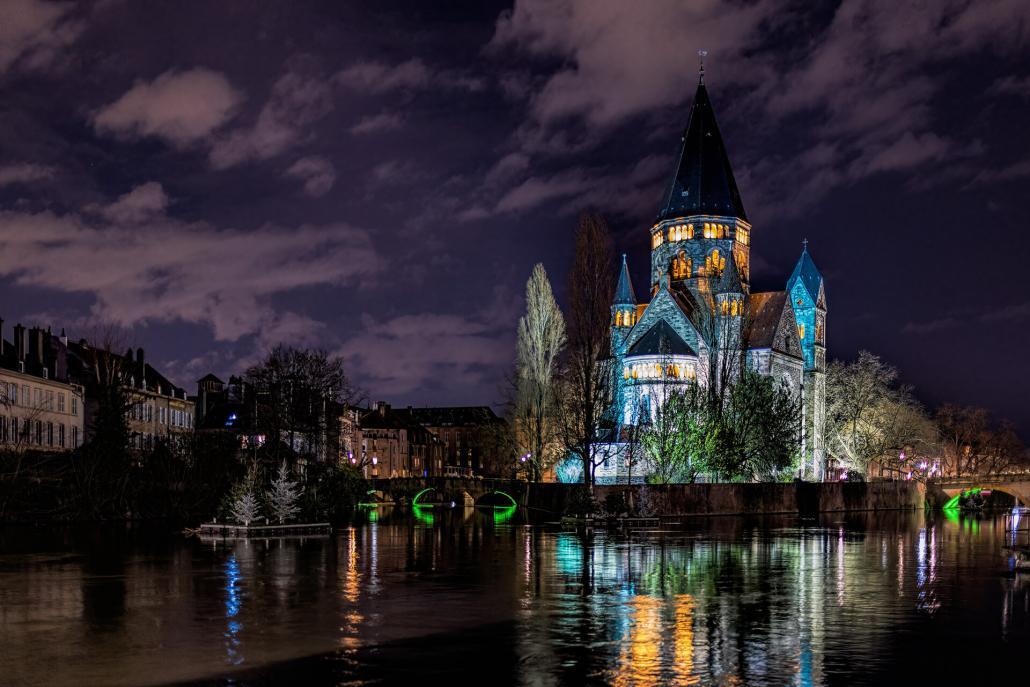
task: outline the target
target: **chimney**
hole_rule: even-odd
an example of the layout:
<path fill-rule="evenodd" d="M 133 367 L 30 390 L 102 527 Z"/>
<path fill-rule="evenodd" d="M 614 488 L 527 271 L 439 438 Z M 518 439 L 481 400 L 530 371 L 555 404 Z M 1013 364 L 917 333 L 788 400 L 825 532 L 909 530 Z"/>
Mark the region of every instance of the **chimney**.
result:
<path fill-rule="evenodd" d="M 136 367 L 138 376 L 140 380 L 140 388 L 146 389 L 145 361 L 144 350 L 142 347 L 136 348 Z"/>
<path fill-rule="evenodd" d="M 33 363 L 41 369 L 44 365 L 44 330 L 35 326 L 30 331 L 30 344 L 31 348 L 30 353 Z"/>
<path fill-rule="evenodd" d="M 63 346 L 68 347 L 69 340 L 65 332 L 65 328 L 62 328 L 61 333 L 59 338 Z M 2 326 L 2 320 L 0 320 L 0 326 Z"/>
<path fill-rule="evenodd" d="M 24 361 L 27 347 L 27 338 L 25 328 L 19 323 L 13 328 L 15 353 L 17 361 Z"/>

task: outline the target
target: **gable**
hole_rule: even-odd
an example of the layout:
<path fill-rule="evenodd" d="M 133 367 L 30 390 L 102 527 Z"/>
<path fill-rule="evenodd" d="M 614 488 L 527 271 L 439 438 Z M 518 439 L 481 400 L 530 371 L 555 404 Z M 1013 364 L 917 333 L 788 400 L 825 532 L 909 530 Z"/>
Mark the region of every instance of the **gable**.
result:
<path fill-rule="evenodd" d="M 682 307 L 667 288 L 661 288 L 650 302 L 628 335 L 625 342 L 626 351 L 630 349 L 639 341 L 660 321 L 664 321 L 688 347 L 694 351 L 700 351 L 698 332 L 687 316 Z"/>

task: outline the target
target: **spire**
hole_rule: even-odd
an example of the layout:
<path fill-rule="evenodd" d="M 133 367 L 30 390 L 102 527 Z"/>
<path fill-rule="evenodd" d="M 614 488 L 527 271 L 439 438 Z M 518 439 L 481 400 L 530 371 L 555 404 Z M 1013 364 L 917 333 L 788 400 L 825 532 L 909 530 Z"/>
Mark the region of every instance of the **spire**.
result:
<path fill-rule="evenodd" d="M 799 279 L 814 302 L 818 301 L 823 278 L 807 250 L 808 240 L 804 239 L 802 253 L 787 283 L 787 289 L 791 292 Z"/>
<path fill-rule="evenodd" d="M 658 221 L 696 214 L 706 214 L 728 216 L 747 219 L 704 81 L 703 54 L 699 70 L 699 82 L 692 107 L 688 124 L 683 136 L 676 172 L 665 194 L 658 216 Z"/>
<path fill-rule="evenodd" d="M 614 298 L 613 305 L 636 305 L 637 303 L 629 272 L 625 253 L 622 256 L 622 264 Z"/>

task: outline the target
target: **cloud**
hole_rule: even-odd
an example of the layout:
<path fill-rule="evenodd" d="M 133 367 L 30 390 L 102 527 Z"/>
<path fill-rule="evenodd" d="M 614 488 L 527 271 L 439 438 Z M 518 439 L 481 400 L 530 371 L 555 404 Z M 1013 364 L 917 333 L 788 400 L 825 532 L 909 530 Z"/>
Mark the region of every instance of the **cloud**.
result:
<path fill-rule="evenodd" d="M 1030 160 L 1022 160 L 997 169 L 988 169 L 982 170 L 970 181 L 969 186 L 977 186 L 991 183 L 1008 181 L 1030 177 Z"/>
<path fill-rule="evenodd" d="M 398 114 L 384 112 L 376 115 L 364 117 L 358 122 L 350 128 L 350 133 L 357 135 L 363 135 L 392 130 L 397 129 L 403 126 L 404 118 Z"/>
<path fill-rule="evenodd" d="M 393 66 L 380 62 L 371 61 L 359 62 L 349 66 L 336 74 L 335 81 L 342 86 L 370 93 L 383 93 L 403 89 L 414 89 L 427 86 L 431 79 L 430 71 L 420 59 L 412 59 Z"/>
<path fill-rule="evenodd" d="M 70 16 L 76 5 L 71 2 L 51 2 L 39 0 L 4 0 L 0 25 L 0 75 L 15 66 L 31 70 L 44 68 L 52 64 L 71 45 L 81 32 L 82 25 Z"/>
<path fill-rule="evenodd" d="M 115 224 L 128 224 L 141 222 L 151 217 L 163 214 L 169 203 L 169 199 L 165 193 L 161 184 L 156 182 L 148 182 L 134 188 L 114 202 L 100 209 L 100 214 Z"/>
<path fill-rule="evenodd" d="M 248 335 L 262 336 L 262 332 L 311 330 L 314 325 L 304 315 L 275 306 L 274 299 L 299 288 L 318 286 L 356 286 L 378 274 L 381 262 L 367 231 L 341 223 L 284 227 L 270 225 L 248 230 L 218 228 L 205 223 L 186 223 L 156 214 L 137 224 L 124 217 L 125 223 L 93 222 L 74 214 L 0 212 L 0 273 L 22 286 L 93 295 L 92 316 L 127 328 L 140 323 L 182 321 L 210 326 L 216 340 L 233 341 Z M 119 201 L 145 197 L 138 188 Z M 146 195 L 156 197 L 151 186 Z"/>
<path fill-rule="evenodd" d="M 429 87 L 464 90 L 475 93 L 482 90 L 487 86 L 484 80 L 455 71 L 430 69 L 421 59 L 415 58 L 393 65 L 377 61 L 364 61 L 353 64 L 339 71 L 334 78 L 335 83 L 346 88 L 368 94 L 377 95 L 400 91 L 411 91 L 422 90 Z"/>
<path fill-rule="evenodd" d="M 286 170 L 285 175 L 289 177 L 300 179 L 304 181 L 304 191 L 308 196 L 318 198 L 329 192 L 334 184 L 336 177 L 335 168 L 328 159 L 318 156 L 308 156 L 298 160 Z"/>
<path fill-rule="evenodd" d="M 495 383 L 499 370 L 510 363 L 513 353 L 510 333 L 486 318 L 444 314 L 421 313 L 380 320 L 366 314 L 362 320 L 362 331 L 346 342 L 340 350 L 352 370 L 360 370 L 363 384 L 386 396 L 398 396 L 408 394 L 417 389 L 425 389 L 444 382 L 449 388 L 477 387 L 482 398 L 483 387 Z M 419 341 L 414 347 L 411 341 Z"/>
<path fill-rule="evenodd" d="M 130 139 L 155 136 L 178 148 L 182 148 L 206 139 L 232 117 L 243 99 L 243 95 L 232 86 L 224 75 L 205 68 L 196 68 L 185 72 L 167 71 L 151 82 L 139 81 L 119 99 L 100 109 L 93 117 L 94 128 L 99 132 Z"/>
<path fill-rule="evenodd" d="M 286 73 L 275 82 L 269 99 L 259 113 L 253 126 L 237 129 L 215 143 L 210 154 L 211 165 L 216 169 L 225 169 L 250 160 L 264 160 L 278 155 L 306 139 L 310 125 L 327 115 L 333 108 L 332 92 L 328 81 L 321 75 L 311 59 L 301 58 L 293 60 Z"/>
<path fill-rule="evenodd" d="M 0 186 L 4 186 L 14 184 L 23 184 L 52 178 L 55 174 L 55 168 L 48 166 L 29 163 L 23 163 L 0 166 Z"/>
<path fill-rule="evenodd" d="M 988 95 L 1013 95 L 1025 99 L 1030 99 L 1030 76 L 1024 77 L 1018 77 L 1013 75 L 1001 78 L 995 81 L 988 90 Z"/>
<path fill-rule="evenodd" d="M 501 13 L 488 52 L 496 55 L 512 48 L 538 58 L 560 58 L 563 63 L 532 96 L 530 111 L 538 123 L 545 125 L 570 117 L 581 117 L 593 126 L 613 126 L 632 116 L 678 103 L 692 92 L 696 82 L 698 48 L 704 47 L 718 57 L 718 74 L 722 83 L 759 80 L 762 69 L 747 68 L 744 52 L 762 27 L 768 27 L 777 17 L 783 3 L 771 0 L 729 5 L 711 0 L 687 3 L 676 0 L 655 0 L 640 6 L 618 0 L 518 0 L 512 10 Z"/>

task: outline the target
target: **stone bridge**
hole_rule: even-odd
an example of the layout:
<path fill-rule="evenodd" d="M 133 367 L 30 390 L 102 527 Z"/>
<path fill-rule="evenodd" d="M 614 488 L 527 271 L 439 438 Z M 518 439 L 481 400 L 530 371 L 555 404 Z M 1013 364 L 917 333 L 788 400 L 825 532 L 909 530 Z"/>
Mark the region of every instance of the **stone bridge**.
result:
<path fill-rule="evenodd" d="M 932 483 L 937 486 L 949 497 L 953 497 L 964 491 L 975 488 L 995 490 L 1012 495 L 1023 505 L 1030 505 L 1030 473 L 1015 473 L 1013 474 L 998 474 L 994 475 L 950 477 Z"/>
<path fill-rule="evenodd" d="M 422 478 L 395 478 L 371 480 L 375 499 L 384 502 L 404 504 L 427 505 L 452 502 L 456 505 L 525 506 L 528 490 L 528 483 L 520 480 L 491 479 L 483 478 L 424 477 Z"/>

